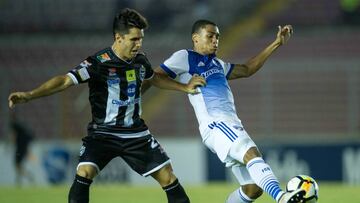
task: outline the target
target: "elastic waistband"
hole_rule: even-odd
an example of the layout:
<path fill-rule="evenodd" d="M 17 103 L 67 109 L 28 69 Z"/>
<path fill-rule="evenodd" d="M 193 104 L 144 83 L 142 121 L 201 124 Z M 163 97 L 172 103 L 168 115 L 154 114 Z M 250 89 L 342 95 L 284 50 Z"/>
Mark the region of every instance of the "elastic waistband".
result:
<path fill-rule="evenodd" d="M 97 133 L 98 133 L 111 135 L 122 138 L 137 138 L 146 136 L 150 134 L 150 131 L 148 130 L 140 132 L 134 133 L 125 133 L 127 134 L 121 133 L 117 133 L 107 132 L 95 130 L 95 131 L 92 132 Z"/>

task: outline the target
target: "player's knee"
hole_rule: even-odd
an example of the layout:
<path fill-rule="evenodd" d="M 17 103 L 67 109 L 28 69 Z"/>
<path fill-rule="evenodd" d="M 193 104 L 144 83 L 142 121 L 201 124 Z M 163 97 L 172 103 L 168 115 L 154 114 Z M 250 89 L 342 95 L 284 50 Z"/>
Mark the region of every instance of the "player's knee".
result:
<path fill-rule="evenodd" d="M 252 159 L 257 157 L 261 157 L 262 156 L 258 149 L 256 148 L 258 147 L 253 147 L 249 149 L 245 154 L 243 158 L 245 164 L 246 164 Z"/>
<path fill-rule="evenodd" d="M 93 179 L 96 175 L 97 174 L 97 170 L 94 166 L 88 165 L 82 165 L 81 167 L 80 165 L 77 171 L 77 175 L 78 175 L 85 178 L 89 179 Z"/>
<path fill-rule="evenodd" d="M 177 179 L 173 172 L 171 165 L 170 164 L 165 166 L 164 167 L 157 171 L 153 174 L 152 173 L 153 178 L 157 180 L 162 187 L 164 187 L 171 184 L 172 183 Z"/>
<path fill-rule="evenodd" d="M 250 198 L 252 199 L 256 199 L 260 197 L 263 193 L 263 190 L 255 184 L 248 184 L 250 185 L 246 185 L 242 186 L 242 189 L 245 194 Z"/>

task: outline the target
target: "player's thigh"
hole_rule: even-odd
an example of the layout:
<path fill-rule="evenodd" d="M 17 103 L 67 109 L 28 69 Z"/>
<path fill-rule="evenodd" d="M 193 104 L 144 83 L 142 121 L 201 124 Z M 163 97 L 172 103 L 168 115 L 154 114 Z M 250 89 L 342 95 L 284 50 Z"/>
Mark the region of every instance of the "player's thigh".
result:
<path fill-rule="evenodd" d="M 118 152 L 113 149 L 116 149 L 117 145 L 113 140 L 109 139 L 105 136 L 97 135 L 92 135 L 90 136 L 86 136 L 83 140 L 83 144 L 80 149 L 79 163 L 77 167 L 77 174 L 83 177 L 92 178 L 102 170 L 114 157 L 118 156 Z"/>
<path fill-rule="evenodd" d="M 121 156 L 128 165 L 135 171 L 141 175 L 145 177 L 161 169 L 170 163 L 170 159 L 165 152 L 158 141 L 151 135 L 138 138 L 127 139 L 126 144 L 126 148 L 125 146 Z"/>
<path fill-rule="evenodd" d="M 217 154 L 218 158 L 223 162 L 224 162 L 230 148 L 233 143 L 233 140 L 231 139 L 221 130 L 217 128 L 212 128 L 214 129 L 208 129 L 204 132 L 202 132 L 202 136 L 207 138 L 203 141 L 206 147 L 207 146 L 213 153 Z"/>
<path fill-rule="evenodd" d="M 207 147 L 212 151 L 216 153 L 221 161 L 227 163 L 227 165 L 232 165 L 232 163 L 244 163 L 244 157 L 247 152 L 250 148 L 257 147 L 253 141 L 244 129 L 243 127 L 235 123 L 220 122 L 220 123 L 216 125 L 213 129 L 207 131 L 208 137 L 204 142 Z"/>
<path fill-rule="evenodd" d="M 234 163 L 238 162 L 244 164 L 245 164 L 252 158 L 261 156 L 260 152 L 258 150 L 256 145 L 252 139 L 250 137 L 245 130 L 243 130 L 238 133 L 239 139 L 234 142 L 231 146 L 227 157 L 228 162 L 234 162 Z"/>

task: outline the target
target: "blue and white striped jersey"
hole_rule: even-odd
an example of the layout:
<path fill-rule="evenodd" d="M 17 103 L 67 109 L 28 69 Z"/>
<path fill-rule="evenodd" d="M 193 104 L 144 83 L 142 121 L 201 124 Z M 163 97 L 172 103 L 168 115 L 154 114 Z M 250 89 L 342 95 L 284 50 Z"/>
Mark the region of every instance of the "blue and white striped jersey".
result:
<path fill-rule="evenodd" d="M 235 64 L 225 63 L 214 55 L 202 55 L 192 50 L 179 50 L 166 60 L 160 65 L 163 70 L 167 72 L 170 77 L 174 78 L 178 77 L 179 81 L 183 83 L 187 83 L 191 79 L 192 75 L 197 74 L 202 76 L 206 79 L 207 85 L 204 87 L 200 87 L 200 93 L 195 95 L 188 95 L 190 101 L 193 107 L 200 126 L 207 125 L 213 121 L 228 120 L 239 120 L 237 116 L 232 93 L 227 80 Z"/>

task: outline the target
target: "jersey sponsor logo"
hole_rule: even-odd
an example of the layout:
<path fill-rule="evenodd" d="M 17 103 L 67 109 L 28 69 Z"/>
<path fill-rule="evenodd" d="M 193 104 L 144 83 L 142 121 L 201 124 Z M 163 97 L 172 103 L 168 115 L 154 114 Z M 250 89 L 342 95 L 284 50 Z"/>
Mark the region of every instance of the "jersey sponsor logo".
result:
<path fill-rule="evenodd" d="M 110 68 L 108 69 L 109 73 L 109 76 L 115 76 L 116 74 L 116 68 Z"/>
<path fill-rule="evenodd" d="M 90 78 L 90 76 L 86 68 L 87 67 L 83 67 L 79 69 L 78 68 L 77 72 L 80 77 L 82 81 L 84 81 Z"/>
<path fill-rule="evenodd" d="M 111 79 L 107 80 L 107 82 L 108 86 L 112 86 L 113 85 L 121 83 L 120 82 L 120 78 L 113 78 L 115 79 Z"/>
<path fill-rule="evenodd" d="M 206 79 L 210 76 L 214 74 L 221 73 L 223 73 L 222 69 L 216 68 L 212 68 L 214 69 L 211 69 L 202 73 L 201 72 L 201 76 L 202 76 Z"/>
<path fill-rule="evenodd" d="M 112 102 L 112 104 L 120 106 L 126 106 L 138 103 L 140 102 L 140 98 L 135 98 L 137 99 L 130 99 L 125 101 L 113 99 Z"/>
<path fill-rule="evenodd" d="M 128 82 L 135 81 L 136 79 L 135 70 L 128 70 L 130 71 L 126 71 L 126 78 Z"/>
<path fill-rule="evenodd" d="M 104 54 L 99 55 L 96 57 L 99 61 L 103 63 L 104 62 L 111 60 L 111 59 L 107 53 L 102 53 Z"/>
<path fill-rule="evenodd" d="M 80 65 L 82 68 L 86 68 L 92 65 L 91 63 L 86 60 L 84 60 L 84 61 L 80 63 Z"/>
<path fill-rule="evenodd" d="M 133 97 L 135 95 L 136 89 L 136 85 L 135 84 L 131 84 L 128 86 L 127 93 L 128 97 Z"/>

